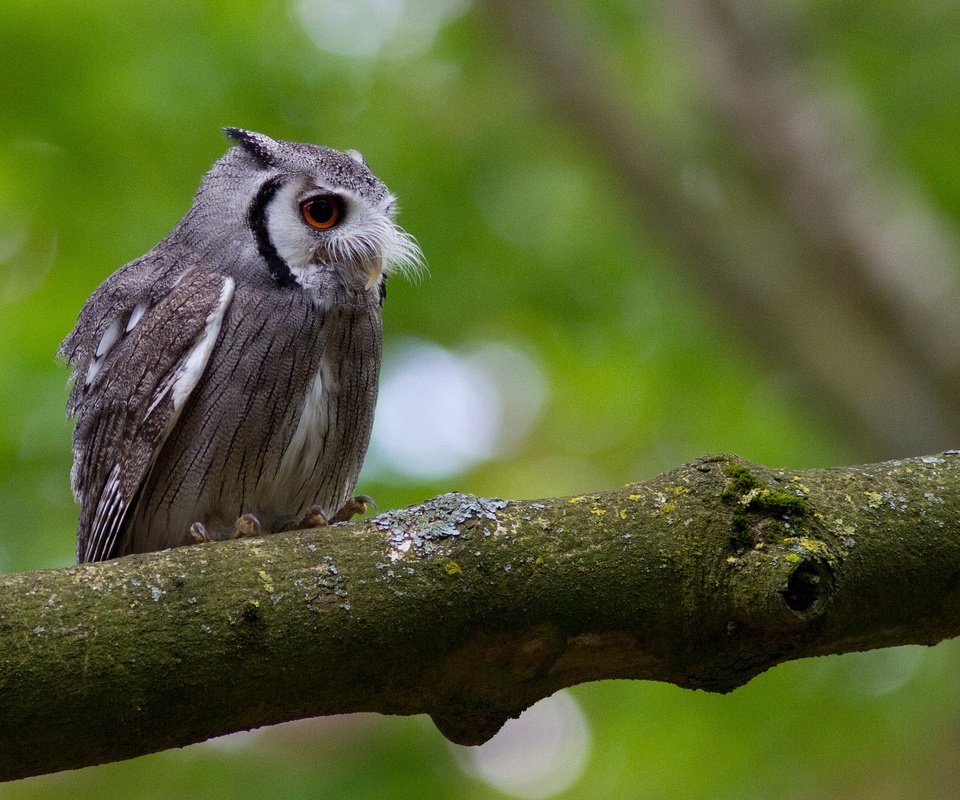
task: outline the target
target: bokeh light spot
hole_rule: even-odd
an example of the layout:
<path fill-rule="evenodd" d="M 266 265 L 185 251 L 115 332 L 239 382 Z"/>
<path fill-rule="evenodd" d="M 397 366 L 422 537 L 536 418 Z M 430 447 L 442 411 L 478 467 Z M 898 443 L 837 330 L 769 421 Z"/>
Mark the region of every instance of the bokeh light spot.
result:
<path fill-rule="evenodd" d="M 546 393 L 546 381 L 535 361 L 513 346 L 487 342 L 461 354 L 421 340 L 408 340 L 389 349 L 385 356 L 375 423 L 365 468 L 368 475 L 386 471 L 413 479 L 430 479 L 454 476 L 518 443 L 539 417 Z"/>
<path fill-rule="evenodd" d="M 464 771 L 502 792 L 515 797 L 533 799 L 550 797 L 564 791 L 578 779 L 587 763 L 592 738 L 588 723 L 576 701 L 566 692 L 559 692 L 527 709 L 518 719 L 511 720 L 487 743 L 473 748 L 453 746 L 459 764 Z"/>
<path fill-rule="evenodd" d="M 403 57 L 419 54 L 428 48 L 443 25 L 464 13 L 468 4 L 465 0 L 359 0 L 347 3 L 330 0 L 300 0 L 294 4 L 294 13 L 308 34 L 321 49 L 337 54 L 358 57 L 375 57 L 383 55 Z"/>

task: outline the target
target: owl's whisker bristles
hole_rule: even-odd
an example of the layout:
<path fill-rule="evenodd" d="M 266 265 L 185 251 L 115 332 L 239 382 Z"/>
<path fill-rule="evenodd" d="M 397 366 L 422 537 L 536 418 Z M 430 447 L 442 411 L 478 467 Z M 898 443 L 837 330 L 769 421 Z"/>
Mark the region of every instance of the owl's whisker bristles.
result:
<path fill-rule="evenodd" d="M 398 272 L 413 279 L 419 278 L 427 269 L 422 252 L 415 238 L 395 225 L 383 225 L 371 231 L 331 240 L 327 249 L 330 256 L 339 263 L 365 265 L 369 262 L 382 260 L 386 273 Z"/>
<path fill-rule="evenodd" d="M 391 269 L 399 272 L 409 279 L 419 281 L 428 270 L 425 258 L 419 245 L 414 236 L 395 226 L 394 231 L 394 252 L 386 256 Z"/>

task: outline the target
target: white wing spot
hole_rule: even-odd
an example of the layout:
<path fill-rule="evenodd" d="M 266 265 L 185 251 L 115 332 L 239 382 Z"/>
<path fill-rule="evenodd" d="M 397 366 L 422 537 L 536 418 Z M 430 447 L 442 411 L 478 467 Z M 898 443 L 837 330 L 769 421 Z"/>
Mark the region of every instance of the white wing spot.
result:
<path fill-rule="evenodd" d="M 224 316 L 234 294 L 235 280 L 231 277 L 226 277 L 224 282 L 217 305 L 208 315 L 203 332 L 177 372 L 177 376 L 172 385 L 172 398 L 175 413 L 179 412 L 198 382 L 207 364 L 219 334 Z"/>
<path fill-rule="evenodd" d="M 146 303 L 139 303 L 132 311 L 128 320 L 124 333 L 128 333 L 133 330 L 142 318 L 147 308 Z"/>
<path fill-rule="evenodd" d="M 102 357 L 106 355 L 119 338 L 120 330 L 120 323 L 119 319 L 115 319 L 101 337 L 96 353 L 96 357 Z"/>
<path fill-rule="evenodd" d="M 90 363 L 85 380 L 85 385 L 89 386 L 97 375 L 104 360 L 112 348 L 120 338 L 121 332 L 121 325 L 119 319 L 114 319 L 102 336 L 98 344 L 95 356 Z"/>

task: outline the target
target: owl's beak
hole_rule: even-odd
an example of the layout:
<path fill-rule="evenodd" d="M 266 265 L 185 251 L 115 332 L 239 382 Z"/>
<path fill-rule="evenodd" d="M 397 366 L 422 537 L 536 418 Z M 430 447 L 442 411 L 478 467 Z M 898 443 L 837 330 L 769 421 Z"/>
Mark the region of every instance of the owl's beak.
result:
<path fill-rule="evenodd" d="M 384 270 L 384 261 L 381 257 L 377 259 L 372 259 L 366 262 L 366 268 L 368 279 L 364 289 L 368 291 L 377 284 Z"/>

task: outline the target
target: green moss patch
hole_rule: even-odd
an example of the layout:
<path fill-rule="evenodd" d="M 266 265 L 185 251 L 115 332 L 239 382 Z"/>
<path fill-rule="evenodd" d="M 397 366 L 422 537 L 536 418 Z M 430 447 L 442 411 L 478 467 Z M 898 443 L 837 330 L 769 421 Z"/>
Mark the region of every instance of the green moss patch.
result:
<path fill-rule="evenodd" d="M 801 518 L 811 513 L 810 505 L 801 497 L 787 489 L 768 489 L 760 478 L 747 467 L 734 461 L 724 467 L 723 472 L 731 479 L 721 494 L 721 499 L 735 508 L 733 518 L 735 531 L 740 534 L 730 541 L 735 546 L 746 546 L 744 535 L 753 520 L 755 522 L 762 518 L 795 519 Z"/>

